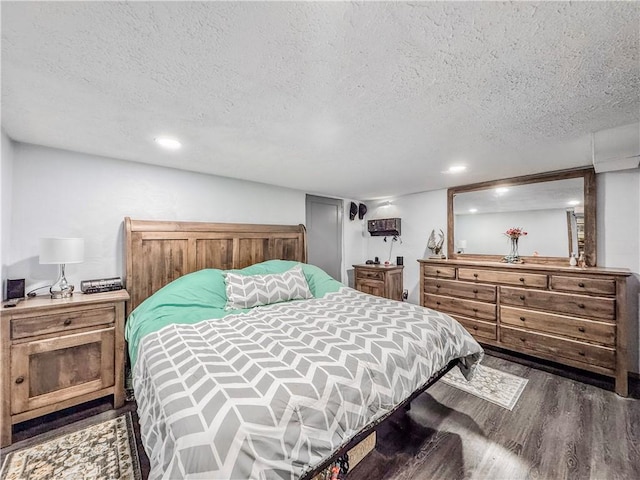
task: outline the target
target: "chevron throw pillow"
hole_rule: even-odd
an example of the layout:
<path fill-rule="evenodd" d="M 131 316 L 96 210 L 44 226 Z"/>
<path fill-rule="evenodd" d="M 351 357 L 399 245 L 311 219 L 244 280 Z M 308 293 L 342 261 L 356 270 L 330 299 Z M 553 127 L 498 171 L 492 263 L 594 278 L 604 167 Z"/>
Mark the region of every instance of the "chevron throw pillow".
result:
<path fill-rule="evenodd" d="M 313 298 L 301 266 L 297 265 L 284 273 L 246 276 L 230 272 L 225 273 L 227 301 L 225 309 L 229 310 L 234 309 L 247 308 L 292 300 Z"/>

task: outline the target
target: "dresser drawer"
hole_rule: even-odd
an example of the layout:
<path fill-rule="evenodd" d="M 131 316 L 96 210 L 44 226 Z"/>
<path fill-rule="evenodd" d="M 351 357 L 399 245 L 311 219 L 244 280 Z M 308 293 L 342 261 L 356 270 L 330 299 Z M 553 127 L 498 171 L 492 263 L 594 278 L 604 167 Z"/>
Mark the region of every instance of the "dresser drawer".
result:
<path fill-rule="evenodd" d="M 571 294 L 505 287 L 500 287 L 500 298 L 501 304 L 528 308 L 539 309 L 552 312 L 613 321 L 615 318 L 615 300 L 611 298 L 602 298 Z"/>
<path fill-rule="evenodd" d="M 487 303 L 444 296 L 424 294 L 424 306 L 447 313 L 459 314 L 473 319 L 496 320 L 496 305 L 491 303 Z"/>
<path fill-rule="evenodd" d="M 448 280 L 431 279 L 425 280 L 424 291 L 427 293 L 439 295 L 452 296 L 491 302 L 495 302 L 496 298 L 496 286 L 490 285 L 482 285 L 464 282 Z"/>
<path fill-rule="evenodd" d="M 538 288 L 547 288 L 547 275 L 541 274 L 524 273 L 497 271 L 480 269 L 466 268 L 458 268 L 458 279 L 463 280 L 485 282 L 524 286 Z"/>
<path fill-rule="evenodd" d="M 615 345 L 616 328 L 614 324 L 583 319 L 530 310 L 500 306 L 500 321 L 502 325 L 509 325 L 517 327 L 536 330 L 545 333 L 567 336 L 586 341 L 600 343 L 611 346 Z"/>
<path fill-rule="evenodd" d="M 62 332 L 87 327 L 109 324 L 115 322 L 115 309 L 112 307 L 103 307 L 83 310 L 77 308 L 41 316 L 31 316 L 23 318 L 15 317 L 11 320 L 11 339 L 17 339 L 24 338 L 47 334 Z"/>
<path fill-rule="evenodd" d="M 616 284 L 614 279 L 590 278 L 573 277 L 553 275 L 550 279 L 550 288 L 553 290 L 573 292 L 601 295 L 615 295 L 616 291 Z"/>
<path fill-rule="evenodd" d="M 615 349 L 607 347 L 589 344 L 564 338 L 503 326 L 501 329 L 500 339 L 503 343 L 514 347 L 519 351 L 528 350 L 539 353 L 568 359 L 584 363 L 588 365 L 595 365 L 609 369 L 615 369 Z"/>
<path fill-rule="evenodd" d="M 452 317 L 460 323 L 470 333 L 475 337 L 481 339 L 483 338 L 496 341 L 497 337 L 497 325 L 493 323 L 472 319 L 457 315 L 452 315 Z"/>
<path fill-rule="evenodd" d="M 424 265 L 423 268 L 423 274 L 427 277 L 445 278 L 454 279 L 455 277 L 455 267 L 438 266 Z"/>
<path fill-rule="evenodd" d="M 373 280 L 378 280 L 382 281 L 384 278 L 384 272 L 382 271 L 371 270 L 358 268 L 356 271 L 356 278 L 366 279 Z"/>

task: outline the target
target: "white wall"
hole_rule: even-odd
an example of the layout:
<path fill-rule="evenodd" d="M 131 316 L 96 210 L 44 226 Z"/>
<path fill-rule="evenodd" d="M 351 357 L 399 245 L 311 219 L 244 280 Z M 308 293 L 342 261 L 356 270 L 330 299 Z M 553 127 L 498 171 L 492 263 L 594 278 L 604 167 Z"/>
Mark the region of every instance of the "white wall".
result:
<path fill-rule="evenodd" d="M 31 145 L 14 143 L 11 233 L 11 247 L 2 258 L 10 278 L 27 278 L 27 289 L 53 282 L 57 275 L 57 266 L 38 264 L 38 238 L 49 236 L 79 236 L 85 238 L 85 262 L 67 266 L 67 278 L 78 287 L 81 279 L 123 276 L 123 217 L 129 216 L 135 219 L 281 224 L 299 224 L 305 222 L 305 192 L 267 185 L 136 163 Z M 3 228 L 5 223 L 4 201 L 3 197 Z"/>
<path fill-rule="evenodd" d="M 495 255 L 508 255 L 510 248 L 510 240 L 504 233 L 511 227 L 522 227 L 528 234 L 520 238 L 518 245 L 520 255 L 531 256 L 536 252 L 541 256 L 560 256 L 569 258 L 569 250 L 567 234 L 567 217 L 566 210 L 557 209 L 555 210 L 543 210 L 478 214 L 457 215 L 455 223 L 456 241 L 464 239 L 467 243 L 466 253 L 471 253 Z"/>
<path fill-rule="evenodd" d="M 395 263 L 397 256 L 404 256 L 403 284 L 409 294 L 408 301 L 416 304 L 420 304 L 419 279 L 419 266 L 417 259 L 424 258 L 430 254 L 426 246 L 429 235 L 434 228 L 438 232 L 441 228 L 446 235 L 447 215 L 447 190 L 440 190 L 429 192 L 419 193 L 381 201 L 372 201 L 366 202 L 369 208 L 366 220 L 375 219 L 401 217 L 401 242 L 392 242 L 390 237 L 385 244 L 382 237 L 372 237 L 366 232 L 367 245 L 366 259 L 373 259 L 377 255 L 382 263 L 390 258 L 390 263 Z M 392 205 L 385 205 L 389 200 Z"/>
<path fill-rule="evenodd" d="M 640 271 L 640 217 L 638 213 L 640 209 L 640 169 L 603 173 L 597 175 L 598 204 L 598 215 L 597 230 L 598 234 L 597 257 L 597 262 L 599 266 L 628 268 L 636 274 L 630 279 L 630 292 L 631 308 L 630 321 L 628 327 L 630 369 L 636 373 L 640 372 L 640 326 L 638 275 Z"/>
<path fill-rule="evenodd" d="M 1 271 L 2 299 L 4 299 L 6 290 L 5 285 L 5 281 L 7 278 L 7 259 L 9 255 L 12 205 L 12 171 L 14 159 L 14 144 L 5 133 L 4 130 L 0 130 L 1 157 L 0 170 L 0 200 L 1 204 L 0 241 Z"/>

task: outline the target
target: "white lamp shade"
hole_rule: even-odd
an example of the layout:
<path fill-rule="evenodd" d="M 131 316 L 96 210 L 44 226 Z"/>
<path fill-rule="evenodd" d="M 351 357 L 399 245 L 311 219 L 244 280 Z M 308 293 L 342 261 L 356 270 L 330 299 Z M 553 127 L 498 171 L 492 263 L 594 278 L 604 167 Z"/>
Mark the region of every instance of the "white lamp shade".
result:
<path fill-rule="evenodd" d="M 40 250 L 39 264 L 60 264 L 81 263 L 84 259 L 84 238 L 40 238 Z"/>

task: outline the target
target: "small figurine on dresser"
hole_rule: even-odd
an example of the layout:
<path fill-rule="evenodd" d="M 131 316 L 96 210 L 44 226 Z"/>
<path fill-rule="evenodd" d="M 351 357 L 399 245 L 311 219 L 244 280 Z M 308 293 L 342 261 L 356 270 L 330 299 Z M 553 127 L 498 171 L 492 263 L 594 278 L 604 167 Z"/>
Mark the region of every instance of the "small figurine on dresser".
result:
<path fill-rule="evenodd" d="M 442 253 L 442 247 L 444 243 L 444 233 L 441 228 L 438 234 L 438 239 L 436 240 L 435 230 L 432 230 L 427 243 L 427 247 L 432 251 L 432 255 L 428 258 L 435 259 L 442 259 L 447 258 Z"/>

